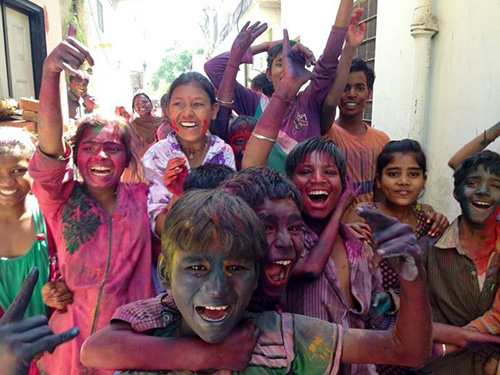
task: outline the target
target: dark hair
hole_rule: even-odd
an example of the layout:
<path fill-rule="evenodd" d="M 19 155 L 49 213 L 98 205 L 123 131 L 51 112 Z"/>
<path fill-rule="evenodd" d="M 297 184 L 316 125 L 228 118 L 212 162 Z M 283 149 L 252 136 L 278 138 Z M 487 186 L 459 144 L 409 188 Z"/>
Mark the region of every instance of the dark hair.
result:
<path fill-rule="evenodd" d="M 231 122 L 230 121 L 228 136 L 229 140 L 233 136 L 234 136 L 233 130 L 237 125 L 242 124 L 248 124 L 253 129 L 257 123 L 258 120 L 255 117 L 246 115 L 241 115 L 237 117 Z"/>
<path fill-rule="evenodd" d="M 482 165 L 485 170 L 495 175 L 500 177 L 500 155 L 494 151 L 488 150 L 484 150 L 468 157 L 458 166 L 453 176 L 454 178 L 454 189 L 456 190 L 463 182 L 468 175 L 473 171 L 477 170 L 478 167 Z"/>
<path fill-rule="evenodd" d="M 223 164 L 207 163 L 190 170 L 189 174 L 184 183 L 184 191 L 196 189 L 210 189 L 218 187 L 226 178 L 234 172 L 229 166 Z"/>
<path fill-rule="evenodd" d="M 87 81 L 85 82 L 89 83 L 89 76 L 86 72 L 80 71 L 82 75 L 83 76 L 69 75 L 69 81 L 70 83 L 75 80 L 78 81 L 82 81 L 80 82 Z"/>
<path fill-rule="evenodd" d="M 396 140 L 388 142 L 383 148 L 377 159 L 376 168 L 378 176 L 382 176 L 382 172 L 385 167 L 393 160 L 395 153 L 412 153 L 417 163 L 421 169 L 424 174 L 427 172 L 426 163 L 426 158 L 425 154 L 422 149 L 420 143 L 414 140 L 410 139 L 404 139 L 400 140 Z"/>
<path fill-rule="evenodd" d="M 302 208 L 302 199 L 300 193 L 295 185 L 284 173 L 269 167 L 252 167 L 243 170 L 232 175 L 221 184 L 221 189 L 242 198 L 253 208 L 263 203 L 266 198 L 273 199 L 281 199 L 292 198 L 301 212 Z"/>
<path fill-rule="evenodd" d="M 192 71 L 190 72 L 183 73 L 173 81 L 169 89 L 168 94 L 167 103 L 169 103 L 172 95 L 175 89 L 180 86 L 188 84 L 193 82 L 197 84 L 206 92 L 209 97 L 212 104 L 216 103 L 216 100 L 213 86 L 209 79 L 197 72 Z"/>
<path fill-rule="evenodd" d="M 288 177 L 293 179 L 297 165 L 301 163 L 306 156 L 316 151 L 325 153 L 327 155 L 332 158 L 338 169 L 343 188 L 345 186 L 346 170 L 346 163 L 345 158 L 341 150 L 336 146 L 334 142 L 326 138 L 319 136 L 315 137 L 312 137 L 298 143 L 287 156 L 285 164 L 285 170 Z"/>
<path fill-rule="evenodd" d="M 151 100 L 149 96 L 146 93 L 142 92 L 138 92 L 133 96 L 132 105 L 132 113 L 136 112 L 135 111 L 135 101 L 136 97 L 140 96 L 144 96 L 149 102 L 151 105 L 151 106 L 153 105 Z"/>
<path fill-rule="evenodd" d="M 267 243 L 263 223 L 244 200 L 221 190 L 214 190 L 195 190 L 186 193 L 174 204 L 165 217 L 162 234 L 162 252 L 166 268 L 166 279 L 168 280 L 171 274 L 173 257 L 177 251 L 199 252 L 205 249 L 216 248 L 222 253 L 238 258 L 255 260 L 257 266 L 259 260 L 264 256 L 267 250 Z"/>
<path fill-rule="evenodd" d="M 282 51 L 283 47 L 283 43 L 281 42 L 276 44 L 268 51 L 267 62 L 267 69 L 271 71 L 273 61 Z M 296 43 L 296 41 L 290 40 L 289 43 L 290 47 L 293 47 Z"/>
<path fill-rule="evenodd" d="M 360 71 L 364 73 L 366 78 L 368 88 L 370 91 L 373 90 L 374 80 L 375 82 L 375 73 L 373 69 L 363 60 L 359 58 L 354 58 L 351 63 L 350 69 L 350 73 L 354 72 L 358 72 Z"/>
<path fill-rule="evenodd" d="M 84 131 L 87 129 L 99 129 L 106 126 L 114 127 L 116 132 L 120 135 L 120 140 L 124 146 L 126 155 L 126 165 L 131 167 L 133 177 L 134 176 L 139 176 L 140 165 L 138 157 L 133 146 L 133 140 L 135 136 L 131 128 L 124 118 L 116 116 L 108 118 L 97 114 L 90 114 L 83 117 L 77 122 L 77 129 L 75 135 L 71 138 L 70 142 L 74 150 L 73 155 L 74 164 L 77 165 L 77 158 L 78 150 L 83 139 Z"/>
<path fill-rule="evenodd" d="M 160 106 L 163 114 L 168 117 L 168 97 L 168 93 L 164 93 L 166 94 L 163 94 L 160 100 Z"/>
<path fill-rule="evenodd" d="M 257 88 L 261 89 L 264 95 L 269 96 L 270 96 L 274 93 L 274 89 L 273 85 L 270 81 L 265 73 L 261 73 L 254 77 L 251 81 L 251 87 L 254 91 Z"/>

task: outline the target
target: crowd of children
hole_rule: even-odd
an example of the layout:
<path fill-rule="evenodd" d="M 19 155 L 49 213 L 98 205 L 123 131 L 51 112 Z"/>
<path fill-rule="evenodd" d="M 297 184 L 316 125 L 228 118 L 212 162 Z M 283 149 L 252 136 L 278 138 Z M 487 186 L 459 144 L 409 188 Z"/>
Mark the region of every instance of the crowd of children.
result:
<path fill-rule="evenodd" d="M 90 51 L 70 35 L 47 56 L 43 69 L 36 144 L 27 132 L 0 126 L 0 250 L 0 366 L 7 375 L 110 375 L 117 371 L 132 375 L 216 373 L 268 374 L 500 374 L 500 254 L 500 154 L 483 148 L 500 135 L 498 123 L 460 149 L 449 161 L 454 173 L 454 194 L 462 213 L 450 226 L 446 217 L 420 201 L 426 188 L 427 160 L 419 142 L 410 139 L 394 140 L 363 122 L 362 113 L 373 88 L 375 73 L 364 61 L 352 58 L 363 37 L 362 10 L 352 11 L 352 0 L 342 0 L 323 54 L 317 61 L 307 46 L 290 42 L 285 29 L 282 40 L 252 45 L 267 28 L 265 23 L 244 24 L 229 52 L 215 57 L 204 66 L 209 79 L 197 72 L 181 73 L 162 98 L 162 117 L 154 117 L 152 100 L 142 91 L 131 100 L 137 117 L 131 121 L 121 108 L 113 118 L 94 113 L 80 118 L 74 136 L 65 137 L 59 82 L 64 71 L 76 82 L 87 78 L 79 69 L 84 62 L 94 65 Z M 247 89 L 235 81 L 239 66 L 261 52 L 268 52 L 268 71 Z"/>

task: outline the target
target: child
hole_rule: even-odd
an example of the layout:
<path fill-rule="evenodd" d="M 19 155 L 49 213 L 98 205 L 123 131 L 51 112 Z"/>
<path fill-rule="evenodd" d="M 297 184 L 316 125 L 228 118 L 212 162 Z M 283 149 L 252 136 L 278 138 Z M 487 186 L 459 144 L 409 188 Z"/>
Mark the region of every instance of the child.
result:
<path fill-rule="evenodd" d="M 326 96 L 331 83 L 335 76 L 339 57 L 345 38 L 353 1 L 349 0 L 341 0 L 336 18 L 322 55 L 313 69 L 313 78 L 305 90 L 296 95 L 290 96 L 285 96 L 275 92 L 272 96 L 286 100 L 286 113 L 280 123 L 281 133 L 272 140 L 276 142 L 270 155 L 268 165 L 284 171 L 284 163 L 287 153 L 293 148 L 294 144 L 311 136 L 321 135 L 326 129 L 321 129 L 320 122 L 320 114 L 323 101 Z M 241 63 L 251 63 L 253 55 L 264 52 L 268 52 L 267 63 L 267 75 L 275 90 L 283 77 L 282 58 L 282 44 L 278 42 L 265 42 L 261 44 L 252 46 L 254 40 L 267 29 L 267 25 L 257 23 L 250 26 L 248 22 L 236 38 L 229 53 L 225 53 L 215 57 L 205 64 L 205 71 L 216 87 L 222 89 L 221 80 L 225 75 L 234 86 L 234 100 L 221 97 L 221 104 L 230 105 L 234 104 L 234 108 L 238 115 L 247 115 L 259 118 L 270 101 L 267 96 L 246 88 L 236 82 L 236 75 Z M 314 63 L 314 57 L 311 51 L 298 42 L 293 47 L 298 54 L 301 65 Z"/>
<path fill-rule="evenodd" d="M 234 152 L 237 170 L 241 170 L 241 166 L 242 160 L 246 147 L 248 141 L 255 126 L 258 120 L 253 117 L 249 116 L 238 116 L 234 121 L 230 122 L 228 133 L 228 142 Z"/>
<path fill-rule="evenodd" d="M 184 191 L 196 189 L 210 189 L 218 187 L 218 186 L 235 171 L 228 166 L 223 164 L 207 163 L 192 169 L 191 170 L 183 185 Z"/>
<path fill-rule="evenodd" d="M 385 145 L 377 159 L 377 171 L 376 184 L 385 198 L 380 202 L 372 202 L 369 206 L 399 220 L 403 223 L 409 224 L 413 229 L 418 240 L 425 235 L 435 236 L 440 234 L 448 225 L 448 221 L 444 215 L 437 213 L 428 204 L 419 204 L 417 200 L 425 188 L 426 176 L 426 157 L 418 142 L 410 139 L 405 139 L 398 141 L 391 141 Z M 382 285 L 384 290 L 399 293 L 399 278 L 386 261 L 374 256 L 373 263 L 379 266 L 382 274 Z M 394 315 L 384 315 L 372 323 L 375 329 L 386 329 L 393 325 L 396 318 Z M 397 370 L 390 366 L 381 365 L 377 370 L 379 374 L 405 373 L 403 368 Z M 361 218 L 353 211 L 347 221 L 360 223 Z M 364 234 L 366 240 L 370 240 L 370 232 Z"/>
<path fill-rule="evenodd" d="M 41 121 L 38 127 L 39 145 L 30 162 L 29 170 L 33 180 L 33 189 L 53 233 L 57 245 L 61 274 L 65 284 L 73 294 L 73 303 L 67 306 L 67 312 L 55 312 L 50 319 L 50 325 L 57 333 L 78 325 L 81 333 L 76 339 L 57 348 L 52 355 L 46 354 L 40 361 L 41 369 L 49 375 L 108 374 L 108 372 L 87 370 L 80 362 L 79 355 L 81 345 L 86 337 L 105 326 L 118 306 L 154 293 L 151 269 L 152 263 L 151 235 L 147 213 L 147 186 L 143 184 L 120 183 L 120 177 L 125 167 L 136 163 L 131 145 L 133 135 L 128 125 L 121 119 L 108 119 L 94 115 L 81 120 L 71 146 L 63 142 L 62 131 L 63 126 L 59 87 L 60 76 L 62 71 L 78 75 L 77 69 L 85 59 L 92 65 L 93 60 L 86 48 L 72 37 L 68 37 L 53 50 L 44 63 L 39 109 Z M 82 178 L 82 182 L 75 181 L 73 171 L 73 158 Z"/>
<path fill-rule="evenodd" d="M 207 132 L 210 122 L 215 119 L 219 106 L 216 102 L 213 87 L 207 78 L 196 72 L 182 73 L 171 85 L 168 94 L 168 101 L 169 117 L 174 130 L 166 139 L 155 144 L 147 151 L 142 160 L 145 176 L 149 182 L 150 188 L 148 203 L 148 208 L 152 227 L 157 235 L 161 236 L 162 223 L 168 203 L 174 194 L 181 192 L 183 181 L 189 169 L 208 162 L 228 165 L 231 169 L 235 168 L 234 154 L 229 146 L 219 138 Z"/>
<path fill-rule="evenodd" d="M 403 362 L 415 364 L 428 357 L 430 332 L 428 307 L 422 275 L 412 282 L 403 281 L 405 292 L 398 324 L 405 324 L 405 329 L 395 329 L 393 333 L 345 330 L 334 324 L 306 317 L 270 312 L 248 315 L 243 313 L 257 285 L 258 269 L 257 263 L 265 252 L 264 231 L 255 214 L 241 199 L 219 191 L 196 191 L 185 194 L 168 212 L 162 237 L 162 244 L 166 262 L 165 270 L 173 291 L 158 298 L 140 301 L 123 308 L 136 323 L 135 328 L 156 336 L 143 339 L 144 335 L 136 334 L 134 340 L 128 340 L 128 345 L 154 340 L 160 346 L 167 346 L 167 337 L 180 336 L 182 341 L 193 339 L 185 336 L 198 337 L 211 345 L 205 345 L 206 350 L 218 345 L 244 320 L 250 318 L 262 332 L 253 351 L 252 361 L 242 373 L 310 374 L 337 373 L 340 362 Z M 386 240 L 380 243 L 379 251 L 388 255 L 400 254 L 403 247 L 410 251 L 407 256 L 418 255 L 418 248 L 409 228 L 377 212 L 366 211 L 365 215 L 373 226 L 373 231 L 387 240 L 397 240 L 397 249 L 388 249 Z M 161 356 L 148 347 L 148 357 L 143 366 L 154 369 L 155 363 L 151 363 L 151 354 L 164 363 L 170 360 L 184 363 L 184 368 L 192 366 L 189 358 L 203 354 L 186 350 L 175 359 L 175 345 L 168 352 L 163 351 Z M 223 360 L 229 353 L 220 351 L 216 358 L 211 358 L 210 363 Z M 400 233 L 395 239 L 392 235 L 396 230 Z M 134 374 L 152 373 L 130 371 Z"/>
<path fill-rule="evenodd" d="M 492 151 L 486 150 L 466 158 L 454 173 L 454 196 L 461 206 L 461 214 L 439 238 L 424 237 L 421 242 L 425 250 L 423 259 L 427 270 L 429 291 L 434 323 L 434 339 L 440 346 L 442 357 L 426 365 L 424 369 L 443 374 L 475 374 L 483 372 L 482 365 L 485 358 L 484 354 L 471 351 L 468 346 L 474 343 L 478 333 L 461 327 L 471 328 L 489 333 L 488 319 L 495 316 L 498 309 L 496 295 L 498 291 L 500 256 L 498 250 L 500 227 L 495 215 L 500 203 L 500 155 Z M 488 340 L 478 341 L 484 343 L 496 343 L 500 341 L 495 335 Z M 459 347 L 460 351 L 452 353 L 452 346 Z M 482 319 L 476 319 L 490 310 Z"/>

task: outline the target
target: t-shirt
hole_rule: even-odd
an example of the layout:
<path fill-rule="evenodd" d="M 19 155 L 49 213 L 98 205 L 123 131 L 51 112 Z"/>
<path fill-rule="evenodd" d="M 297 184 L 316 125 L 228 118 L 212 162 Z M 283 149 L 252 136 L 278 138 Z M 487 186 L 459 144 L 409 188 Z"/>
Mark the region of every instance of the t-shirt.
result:
<path fill-rule="evenodd" d="M 359 203 L 373 201 L 373 195 L 374 183 L 376 175 L 376 164 L 378 156 L 386 143 L 390 140 L 387 134 L 382 131 L 372 128 L 365 123 L 366 131 L 363 135 L 353 135 L 340 126 L 335 122 L 325 135 L 334 142 L 343 151 L 347 165 L 347 172 L 351 175 L 353 183 L 355 189 L 362 185 L 362 190 L 352 206 L 344 213 L 344 218 L 348 217 L 355 205 Z"/>

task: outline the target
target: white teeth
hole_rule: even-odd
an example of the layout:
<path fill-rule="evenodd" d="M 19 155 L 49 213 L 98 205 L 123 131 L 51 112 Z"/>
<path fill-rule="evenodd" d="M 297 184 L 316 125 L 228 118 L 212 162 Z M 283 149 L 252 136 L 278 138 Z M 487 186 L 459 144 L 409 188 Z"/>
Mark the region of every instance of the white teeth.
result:
<path fill-rule="evenodd" d="M 308 192 L 308 195 L 329 195 L 329 193 L 327 191 L 323 190 L 316 190 Z"/>
<path fill-rule="evenodd" d="M 16 190 L 0 190 L 0 193 L 4 195 L 12 195 L 17 192 L 17 188 Z"/>
<path fill-rule="evenodd" d="M 190 127 L 195 127 L 197 124 L 194 122 L 181 122 L 181 124 L 183 127 L 192 128 Z"/>
<path fill-rule="evenodd" d="M 205 306 L 204 308 L 208 310 L 224 310 L 228 308 L 228 306 Z"/>
<path fill-rule="evenodd" d="M 106 167 L 105 167 L 95 166 L 97 167 L 92 167 L 93 170 L 102 171 L 109 171 L 110 169 Z"/>
<path fill-rule="evenodd" d="M 478 201 L 477 201 L 472 202 L 476 205 L 487 207 L 489 207 L 492 205 L 486 202 Z"/>
<path fill-rule="evenodd" d="M 345 103 L 345 106 L 349 107 L 353 107 L 358 105 L 356 104 L 358 103 L 349 102 Z"/>
<path fill-rule="evenodd" d="M 291 262 L 290 260 L 279 260 L 281 261 L 277 261 L 273 262 L 273 263 L 281 265 L 286 266 L 292 263 Z"/>

